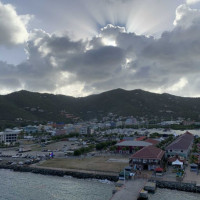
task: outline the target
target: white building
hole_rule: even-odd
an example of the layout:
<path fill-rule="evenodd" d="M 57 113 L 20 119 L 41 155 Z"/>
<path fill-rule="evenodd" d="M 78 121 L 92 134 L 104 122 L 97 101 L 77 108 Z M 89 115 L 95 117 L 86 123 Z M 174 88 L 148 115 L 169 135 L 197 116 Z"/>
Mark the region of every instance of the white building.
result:
<path fill-rule="evenodd" d="M 5 129 L 5 130 L 4 132 L 0 132 L 0 142 L 3 143 L 1 142 L 8 143 L 13 143 L 17 141 L 17 138 L 19 134 L 21 131 L 22 130 L 15 130 L 9 129 Z"/>
<path fill-rule="evenodd" d="M 81 127 L 79 131 L 80 134 L 83 135 L 87 134 L 88 132 L 88 128 L 86 127 Z"/>
<path fill-rule="evenodd" d="M 116 127 L 123 126 L 123 122 L 121 121 L 117 121 L 116 123 Z"/>
<path fill-rule="evenodd" d="M 128 118 L 127 120 L 126 118 L 125 125 L 137 125 L 137 120 L 134 118 Z"/>

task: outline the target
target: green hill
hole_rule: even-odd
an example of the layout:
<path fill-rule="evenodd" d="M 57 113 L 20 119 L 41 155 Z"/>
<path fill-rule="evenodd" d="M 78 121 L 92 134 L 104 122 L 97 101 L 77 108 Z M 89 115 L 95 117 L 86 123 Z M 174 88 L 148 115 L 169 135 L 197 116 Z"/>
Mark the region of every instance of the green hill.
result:
<path fill-rule="evenodd" d="M 59 121 L 69 122 L 73 119 L 79 117 L 84 120 L 89 118 L 105 116 L 109 112 L 124 116 L 132 115 L 133 116 L 145 116 L 149 118 L 160 117 L 164 119 L 168 119 L 180 117 L 195 119 L 199 119 L 200 107 L 200 98 L 190 98 L 180 97 L 168 94 L 157 94 L 148 92 L 141 90 L 136 90 L 128 91 L 121 89 L 117 89 L 109 91 L 103 93 L 80 98 L 76 98 L 62 95 L 44 94 L 25 91 L 16 92 L 6 95 L 0 95 L 0 122 L 16 121 L 16 118 L 22 118 L 22 121 L 52 121 L 61 122 Z"/>

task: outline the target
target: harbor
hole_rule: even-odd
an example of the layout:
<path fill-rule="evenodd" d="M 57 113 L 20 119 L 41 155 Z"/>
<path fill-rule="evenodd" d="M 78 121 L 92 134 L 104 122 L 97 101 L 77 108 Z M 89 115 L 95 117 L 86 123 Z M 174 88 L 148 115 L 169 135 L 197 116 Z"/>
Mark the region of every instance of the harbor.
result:
<path fill-rule="evenodd" d="M 116 200 L 125 199 L 129 200 L 144 199 L 154 199 L 154 194 L 156 194 L 157 190 L 168 189 L 177 191 L 182 192 L 192 193 L 196 193 L 195 197 L 196 196 L 200 197 L 200 176 L 193 172 L 190 172 L 189 167 L 186 170 L 187 174 L 188 173 L 185 177 L 183 181 L 178 181 L 174 178 L 170 177 L 169 173 L 165 174 L 162 176 L 155 176 L 152 172 L 152 174 L 148 172 L 148 173 L 144 171 L 140 174 L 138 175 L 136 174 L 133 179 L 129 180 L 121 181 L 119 185 L 118 181 L 115 185 L 114 193 L 111 199 L 112 200 Z"/>

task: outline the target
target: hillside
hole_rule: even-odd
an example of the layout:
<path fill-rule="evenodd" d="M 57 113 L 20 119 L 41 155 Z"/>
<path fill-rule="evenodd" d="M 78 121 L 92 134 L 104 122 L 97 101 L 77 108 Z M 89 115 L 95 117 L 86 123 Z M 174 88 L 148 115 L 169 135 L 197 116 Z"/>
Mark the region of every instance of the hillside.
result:
<path fill-rule="evenodd" d="M 95 95 L 79 98 L 61 95 L 45 94 L 23 91 L 16 92 L 6 95 L 0 95 L 0 121 L 14 121 L 18 118 L 22 118 L 22 120 L 53 121 L 62 121 L 69 122 L 73 118 L 79 117 L 84 120 L 95 117 L 101 117 L 110 112 L 124 116 L 132 115 L 133 116 L 145 116 L 152 118 L 156 116 L 171 120 L 171 117 L 182 117 L 195 119 L 199 119 L 200 107 L 200 98 L 190 98 L 180 97 L 168 94 L 160 94 L 152 93 L 141 90 L 136 90 L 128 91 L 121 89 L 117 89 Z"/>

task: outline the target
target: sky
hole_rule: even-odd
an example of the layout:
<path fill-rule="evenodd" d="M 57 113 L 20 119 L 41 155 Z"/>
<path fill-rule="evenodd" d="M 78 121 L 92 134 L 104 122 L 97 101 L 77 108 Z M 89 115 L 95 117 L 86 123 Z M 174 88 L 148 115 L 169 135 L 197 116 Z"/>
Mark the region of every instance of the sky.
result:
<path fill-rule="evenodd" d="M 38 1 L 32 0 L 0 0 L 0 94 L 5 94 L 21 90 L 59 94 L 80 97 L 98 93 L 118 88 L 122 88 L 128 90 L 141 89 L 152 92 L 161 93 L 168 93 L 180 96 L 200 97 L 200 0 L 108 0 L 42 0 Z"/>

